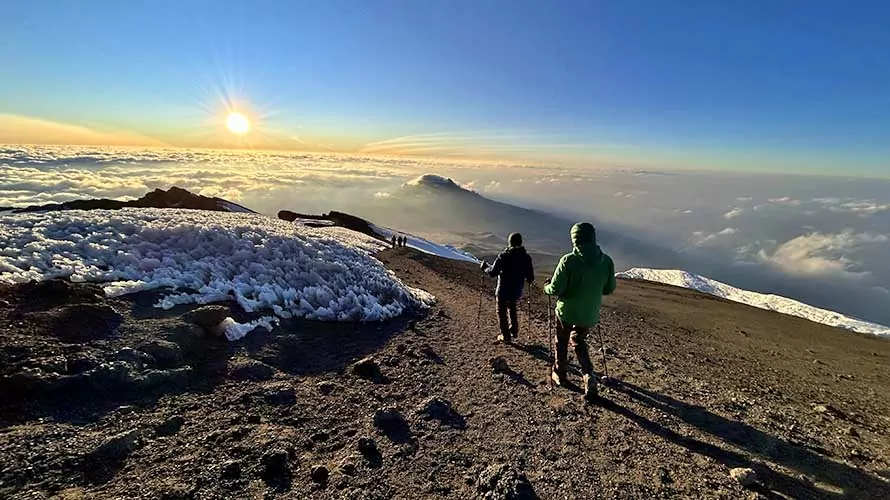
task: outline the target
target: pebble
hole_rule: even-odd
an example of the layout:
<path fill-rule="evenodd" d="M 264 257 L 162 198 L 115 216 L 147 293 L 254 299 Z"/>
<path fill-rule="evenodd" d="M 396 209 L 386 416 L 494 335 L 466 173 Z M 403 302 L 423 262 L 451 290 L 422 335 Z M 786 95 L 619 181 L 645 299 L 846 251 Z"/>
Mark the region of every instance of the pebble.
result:
<path fill-rule="evenodd" d="M 747 487 L 753 485 L 757 480 L 756 472 L 752 469 L 748 468 L 735 468 L 730 471 L 730 477 L 736 481 L 743 486 Z"/>
<path fill-rule="evenodd" d="M 228 461 L 223 463 L 220 469 L 220 477 L 223 479 L 236 479 L 240 477 L 241 473 L 241 463 L 238 461 Z"/>
<path fill-rule="evenodd" d="M 312 468 L 311 477 L 314 482 L 319 483 L 324 483 L 328 481 L 329 475 L 329 470 L 324 465 L 318 465 Z"/>
<path fill-rule="evenodd" d="M 155 431 L 158 436 L 169 436 L 178 433 L 185 421 L 184 417 L 180 415 L 175 415 L 168 418 L 156 427 Z"/>

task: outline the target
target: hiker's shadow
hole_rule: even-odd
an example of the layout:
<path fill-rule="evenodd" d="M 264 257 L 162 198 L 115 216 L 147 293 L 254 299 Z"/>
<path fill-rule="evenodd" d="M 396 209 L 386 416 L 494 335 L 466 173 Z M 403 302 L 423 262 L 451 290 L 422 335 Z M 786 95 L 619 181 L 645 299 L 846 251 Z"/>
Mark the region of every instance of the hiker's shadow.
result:
<path fill-rule="evenodd" d="M 829 459 L 803 447 L 760 430 L 748 424 L 726 418 L 711 412 L 700 406 L 692 405 L 667 396 L 644 389 L 627 382 L 616 382 L 610 387 L 640 403 L 673 416 L 696 428 L 755 456 L 797 471 L 815 479 L 817 483 L 832 485 L 833 489 L 824 489 L 751 462 L 744 454 L 690 437 L 684 436 L 608 400 L 602 402 L 602 407 L 627 418 L 650 432 L 696 453 L 708 456 L 730 467 L 749 467 L 755 470 L 766 488 L 760 492 L 772 497 L 771 489 L 796 498 L 823 498 L 856 497 L 871 498 L 886 497 L 890 492 L 889 485 L 861 470 Z"/>
<path fill-rule="evenodd" d="M 513 343 L 513 347 L 528 354 L 537 359 L 545 362 L 549 364 L 551 362 L 549 353 L 546 346 L 538 344 L 525 344 Z"/>
<path fill-rule="evenodd" d="M 501 370 L 497 372 L 503 375 L 507 378 L 514 383 L 530 388 L 534 388 L 535 384 L 531 383 L 523 374 L 515 371 L 511 369 Z"/>

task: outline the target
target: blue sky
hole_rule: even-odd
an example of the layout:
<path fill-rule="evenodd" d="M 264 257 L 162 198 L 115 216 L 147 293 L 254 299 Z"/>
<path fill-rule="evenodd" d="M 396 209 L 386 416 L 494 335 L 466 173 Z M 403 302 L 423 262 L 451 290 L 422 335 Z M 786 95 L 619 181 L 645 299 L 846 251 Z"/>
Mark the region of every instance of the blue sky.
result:
<path fill-rule="evenodd" d="M 715 2 L 709 1 L 547 2 L 518 0 L 234 2 L 30 0 L 6 5 L 0 21 L 0 114 L 151 138 L 175 145 L 245 145 L 411 154 L 526 157 L 656 166 L 890 176 L 890 4 L 885 2 L 791 1 Z M 217 103 L 216 89 L 223 89 L 254 122 L 254 132 L 236 140 L 221 127 L 227 111 Z"/>

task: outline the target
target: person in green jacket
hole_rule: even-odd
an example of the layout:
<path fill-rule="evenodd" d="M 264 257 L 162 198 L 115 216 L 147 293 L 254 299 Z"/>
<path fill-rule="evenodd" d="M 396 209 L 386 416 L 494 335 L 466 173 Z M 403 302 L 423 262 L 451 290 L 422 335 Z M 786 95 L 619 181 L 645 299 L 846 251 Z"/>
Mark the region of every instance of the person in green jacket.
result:
<path fill-rule="evenodd" d="M 553 275 L 544 288 L 544 293 L 558 298 L 555 311 L 557 319 L 556 330 L 557 353 L 551 376 L 556 385 L 562 385 L 566 380 L 567 356 L 568 344 L 572 345 L 584 375 L 583 384 L 586 399 L 591 400 L 597 396 L 596 382 L 586 340 L 590 328 L 595 327 L 599 320 L 602 296 L 610 294 L 616 289 L 614 264 L 611 258 L 603 252 L 596 242 L 596 233 L 593 225 L 586 222 L 574 224 L 571 230 L 571 237 L 573 244 L 573 251 L 561 258 Z"/>

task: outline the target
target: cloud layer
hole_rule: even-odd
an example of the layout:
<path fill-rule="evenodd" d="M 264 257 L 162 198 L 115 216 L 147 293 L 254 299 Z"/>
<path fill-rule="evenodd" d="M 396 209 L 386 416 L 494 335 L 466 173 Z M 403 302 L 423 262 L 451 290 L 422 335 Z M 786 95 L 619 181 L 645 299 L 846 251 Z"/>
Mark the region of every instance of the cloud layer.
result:
<path fill-rule="evenodd" d="M 647 171 L 615 168 L 574 168 L 516 163 L 390 157 L 365 155 L 133 148 L 0 146 L 0 206 L 18 206 L 87 198 L 135 198 L 154 188 L 182 187 L 206 196 L 219 196 L 273 216 L 280 208 L 306 212 L 339 210 L 372 216 L 371 207 L 381 203 L 397 203 L 400 186 L 421 174 L 434 171 L 491 198 L 549 212 L 573 220 L 587 219 L 650 247 L 618 263 L 624 267 L 681 267 L 744 288 L 785 295 L 816 305 L 890 325 L 890 311 L 886 306 L 890 291 L 890 181 L 818 177 Z M 496 234 L 474 235 L 474 241 L 488 241 L 495 248 L 512 229 L 505 227 Z M 469 236 L 455 232 L 428 235 L 459 245 Z M 545 246 L 560 248 L 569 245 L 566 240 L 548 241 Z M 527 234 L 528 246 L 545 245 Z M 413 214 L 421 223 L 429 214 Z M 603 241 L 606 250 L 618 243 Z"/>

